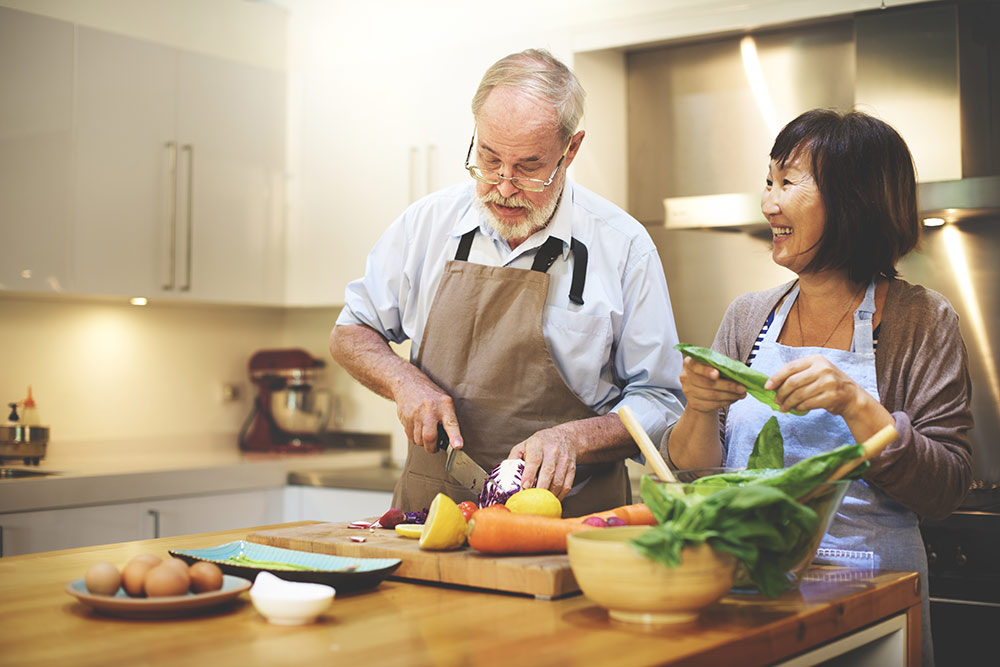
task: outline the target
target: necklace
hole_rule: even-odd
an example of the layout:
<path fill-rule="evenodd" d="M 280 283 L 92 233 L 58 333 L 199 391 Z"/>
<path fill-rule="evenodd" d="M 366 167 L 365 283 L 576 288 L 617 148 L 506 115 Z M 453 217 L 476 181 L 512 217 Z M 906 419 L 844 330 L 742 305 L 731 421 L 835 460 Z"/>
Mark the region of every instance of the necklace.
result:
<path fill-rule="evenodd" d="M 865 287 L 863 286 L 851 298 L 848 303 L 846 309 L 833 328 L 819 347 L 825 347 L 834 334 L 838 329 L 848 314 L 852 311 L 854 303 L 860 294 L 864 291 Z M 801 317 L 801 311 L 800 307 L 801 291 L 794 305 L 796 312 L 796 316 L 800 338 L 800 345 L 805 346 Z"/>

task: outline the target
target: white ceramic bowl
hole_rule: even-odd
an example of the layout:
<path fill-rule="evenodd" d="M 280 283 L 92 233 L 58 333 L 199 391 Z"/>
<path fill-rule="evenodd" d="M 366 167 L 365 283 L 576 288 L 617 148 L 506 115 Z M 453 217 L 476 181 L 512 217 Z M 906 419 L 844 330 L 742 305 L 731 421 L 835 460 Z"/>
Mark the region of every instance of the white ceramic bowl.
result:
<path fill-rule="evenodd" d="M 335 588 L 322 584 L 286 581 L 267 572 L 259 572 L 249 592 L 253 607 L 271 623 L 283 625 L 300 625 L 312 622 L 330 606 L 335 595 Z"/>

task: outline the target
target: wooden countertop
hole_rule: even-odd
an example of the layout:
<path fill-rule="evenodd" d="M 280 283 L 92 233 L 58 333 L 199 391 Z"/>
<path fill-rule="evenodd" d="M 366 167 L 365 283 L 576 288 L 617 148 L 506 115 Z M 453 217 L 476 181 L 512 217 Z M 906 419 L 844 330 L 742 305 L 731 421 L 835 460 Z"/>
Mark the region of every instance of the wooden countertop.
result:
<path fill-rule="evenodd" d="M 814 568 L 798 590 L 771 601 L 752 595 L 731 594 L 704 613 L 697 626 L 673 629 L 633 626 L 610 622 L 606 612 L 581 595 L 551 601 L 456 587 L 388 580 L 369 591 L 340 595 L 315 625 L 289 627 L 268 624 L 253 608 L 245 592 L 230 606 L 187 617 L 156 620 L 123 619 L 97 614 L 64 591 L 65 584 L 82 576 L 91 563 L 105 559 L 120 566 L 138 553 L 154 553 L 166 558 L 168 549 L 199 548 L 219 545 L 272 526 L 0 558 L 0 664 L 106 665 L 111 664 L 175 665 L 242 665 L 319 664 L 436 665 L 583 664 L 643 665 L 738 664 L 743 667 L 773 663 L 904 613 L 910 664 L 919 664 L 919 587 L 917 574 L 896 572 L 855 573 L 834 568 Z"/>

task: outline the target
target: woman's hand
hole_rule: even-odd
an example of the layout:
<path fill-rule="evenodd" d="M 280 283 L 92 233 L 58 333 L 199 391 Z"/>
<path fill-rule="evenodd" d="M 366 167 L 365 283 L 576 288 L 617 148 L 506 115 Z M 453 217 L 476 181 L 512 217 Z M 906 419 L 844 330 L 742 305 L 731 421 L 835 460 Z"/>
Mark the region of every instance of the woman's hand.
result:
<path fill-rule="evenodd" d="M 702 413 L 711 413 L 720 408 L 724 408 L 746 396 L 746 390 L 744 386 L 737 382 L 722 378 L 716 368 L 696 361 L 690 357 L 685 357 L 680 375 L 681 388 L 687 401 L 687 409 Z"/>
<path fill-rule="evenodd" d="M 848 419 L 869 402 L 877 403 L 871 395 L 822 355 L 817 354 L 792 361 L 788 363 L 771 376 L 765 384 L 765 389 L 776 390 L 775 401 L 783 412 L 798 410 L 824 409 L 831 413 Z"/>

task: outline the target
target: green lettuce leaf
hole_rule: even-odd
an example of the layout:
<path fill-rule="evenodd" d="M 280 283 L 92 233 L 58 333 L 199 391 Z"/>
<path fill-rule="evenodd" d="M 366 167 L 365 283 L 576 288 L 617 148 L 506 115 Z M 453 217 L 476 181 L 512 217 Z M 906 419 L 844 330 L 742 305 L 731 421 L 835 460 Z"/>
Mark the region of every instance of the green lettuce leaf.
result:
<path fill-rule="evenodd" d="M 768 378 L 761 372 L 751 368 L 745 364 L 713 350 L 706 348 L 684 343 L 678 343 L 673 347 L 685 355 L 693 358 L 697 361 L 714 367 L 726 378 L 740 383 L 747 389 L 747 393 L 763 403 L 775 411 L 780 411 L 774 400 L 776 391 L 764 389 L 764 385 Z M 792 410 L 788 414 L 805 415 L 805 411 Z"/>

